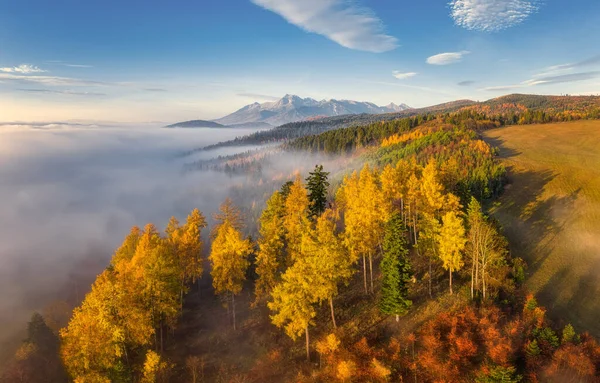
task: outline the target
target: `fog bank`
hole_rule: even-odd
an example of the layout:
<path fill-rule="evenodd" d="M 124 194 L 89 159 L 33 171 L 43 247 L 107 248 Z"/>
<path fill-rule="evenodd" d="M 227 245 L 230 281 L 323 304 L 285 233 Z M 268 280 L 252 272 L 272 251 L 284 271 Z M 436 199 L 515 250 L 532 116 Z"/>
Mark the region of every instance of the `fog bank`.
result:
<path fill-rule="evenodd" d="M 89 286 L 82 282 L 90 279 L 105 267 L 113 252 L 132 226 L 153 222 L 161 229 L 173 214 L 182 221 L 191 209 L 198 207 L 208 216 L 223 199 L 236 179 L 221 173 L 207 172 L 183 172 L 183 152 L 253 132 L 245 129 L 162 129 L 154 126 L 110 126 L 57 124 L 15 125 L 0 125 L 0 249 L 0 324 L 0 344 L 24 325 L 32 310 L 38 310 L 55 299 L 80 299 Z"/>

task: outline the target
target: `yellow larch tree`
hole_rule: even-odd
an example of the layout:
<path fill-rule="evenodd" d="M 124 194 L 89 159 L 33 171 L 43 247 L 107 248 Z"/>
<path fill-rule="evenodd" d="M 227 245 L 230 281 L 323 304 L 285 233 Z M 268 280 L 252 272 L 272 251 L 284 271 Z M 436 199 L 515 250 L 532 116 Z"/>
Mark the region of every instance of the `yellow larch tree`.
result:
<path fill-rule="evenodd" d="M 206 219 L 198 209 L 194 209 L 188 216 L 185 225 L 181 226 L 175 217 L 172 217 L 166 229 L 167 239 L 172 248 L 178 264 L 180 284 L 180 309 L 182 309 L 183 301 L 183 295 L 187 292 L 188 284 L 192 283 L 201 278 L 203 271 L 203 264 L 202 254 L 203 242 L 201 236 L 202 231 L 207 225 Z"/>
<path fill-rule="evenodd" d="M 422 173 L 420 185 L 423 202 L 423 210 L 427 213 L 437 217 L 439 211 L 441 210 L 444 205 L 444 188 L 440 181 L 439 173 L 435 162 L 432 158 L 428 163 L 423 170 Z"/>
<path fill-rule="evenodd" d="M 231 298 L 233 321 L 233 327 L 235 331 L 236 329 L 235 295 L 241 292 L 245 278 L 246 271 L 249 265 L 248 258 L 253 249 L 251 241 L 244 238 L 239 228 L 233 224 L 241 221 L 234 218 L 242 216 L 234 206 L 226 201 L 221 207 L 221 213 L 215 216 L 220 220 L 215 228 L 211 251 L 209 258 L 212 266 L 211 274 L 213 281 L 213 285 L 216 294 L 229 294 Z M 231 216 L 234 220 L 230 221 Z M 229 214 L 225 213 L 229 210 Z"/>
<path fill-rule="evenodd" d="M 304 333 L 306 338 L 306 352 L 307 360 L 310 360 L 309 335 L 309 326 L 314 324 L 313 320 L 316 315 L 314 305 L 315 299 L 314 297 L 313 286 L 317 277 L 314 272 L 314 269 L 308 261 L 300 257 L 293 265 L 286 270 L 282 277 L 282 281 L 276 285 L 271 294 L 272 301 L 268 303 L 269 309 L 275 313 L 271 317 L 272 323 L 278 327 L 283 328 L 288 336 L 295 340 Z"/>
<path fill-rule="evenodd" d="M 75 380 L 85 381 L 86 377 L 94 376 L 99 381 L 111 381 L 115 376 L 115 368 L 125 351 L 124 347 L 125 335 L 123 329 L 117 326 L 105 301 L 99 298 L 98 289 L 106 288 L 103 280 L 109 272 L 105 271 L 94 284 L 90 293 L 86 297 L 82 305 L 74 310 L 73 315 L 67 327 L 61 330 L 61 358 L 69 375 Z"/>
<path fill-rule="evenodd" d="M 309 207 L 309 201 L 308 194 L 301 179 L 298 175 L 289 189 L 289 193 L 285 199 L 285 212 L 283 222 L 286 229 L 286 238 L 288 254 L 287 255 L 287 262 L 288 266 L 295 261 L 300 251 L 300 245 L 302 234 L 308 221 Z"/>
<path fill-rule="evenodd" d="M 332 321 L 334 328 L 337 328 L 334 311 L 333 298 L 338 295 L 338 288 L 340 284 L 346 283 L 352 274 L 352 263 L 347 251 L 341 239 L 337 236 L 336 231 L 337 213 L 328 208 L 317 220 L 315 229 L 306 230 L 306 234 L 303 238 L 303 255 L 311 265 L 316 278 L 313 288 L 314 299 L 318 302 L 324 301 L 328 301 L 330 308 Z"/>
<path fill-rule="evenodd" d="M 445 269 L 449 271 L 449 279 L 450 293 L 453 294 L 452 285 L 452 273 L 461 269 L 464 264 L 462 254 L 465 248 L 466 240 L 464 223 L 461 217 L 455 212 L 447 212 L 443 218 L 443 223 L 438 237 L 439 247 L 439 255 Z"/>
<path fill-rule="evenodd" d="M 258 276 L 255 286 L 256 303 L 269 294 L 275 286 L 279 279 L 279 274 L 284 261 L 285 236 L 286 230 L 283 222 L 285 210 L 284 198 L 279 191 L 275 191 L 266 203 L 266 207 L 263 211 L 259 221 L 259 230 L 258 251 L 256 259 L 256 272 Z"/>
<path fill-rule="evenodd" d="M 371 170 L 367 163 L 361 171 L 359 176 L 355 171 L 350 177 L 346 177 L 336 196 L 343 211 L 345 228 L 344 240 L 350 252 L 351 258 L 354 262 L 362 256 L 363 266 L 363 275 L 365 291 L 368 292 L 366 259 L 369 259 L 370 280 L 371 292 L 374 292 L 372 260 L 381 244 L 383 228 L 389 214 L 389 210 L 386 206 L 384 195 L 379 184 L 377 171 Z"/>
<path fill-rule="evenodd" d="M 121 246 L 117 249 L 111 261 L 111 265 L 115 266 L 114 265 L 123 260 L 130 261 L 135 253 L 137 246 L 141 236 L 141 231 L 139 227 L 133 226 L 129 234 L 125 239 Z"/>

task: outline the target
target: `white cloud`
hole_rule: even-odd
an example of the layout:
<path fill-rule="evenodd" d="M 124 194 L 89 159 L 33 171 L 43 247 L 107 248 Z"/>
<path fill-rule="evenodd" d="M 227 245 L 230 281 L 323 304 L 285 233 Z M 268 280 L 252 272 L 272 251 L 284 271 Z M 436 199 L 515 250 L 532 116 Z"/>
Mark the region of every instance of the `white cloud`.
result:
<path fill-rule="evenodd" d="M 310 32 L 322 35 L 347 48 L 378 53 L 392 50 L 398 47 L 398 40 L 394 37 L 386 34 L 381 20 L 369 9 L 357 6 L 353 0 L 250 0 L 255 4 L 280 15 L 290 23 Z"/>
<path fill-rule="evenodd" d="M 24 83 L 30 83 L 41 84 L 49 86 L 97 86 L 110 85 L 109 83 L 64 77 L 40 75 L 26 76 L 9 73 L 0 73 L 0 80 Z"/>
<path fill-rule="evenodd" d="M 433 65 L 447 65 L 455 63 L 462 61 L 462 57 L 470 53 L 469 51 L 462 51 L 460 52 L 450 52 L 438 54 L 427 58 L 426 63 Z"/>
<path fill-rule="evenodd" d="M 280 99 L 280 97 L 273 96 L 255 93 L 238 93 L 237 95 L 241 97 L 257 100 L 259 100 L 276 101 Z"/>
<path fill-rule="evenodd" d="M 404 73 L 397 71 L 393 71 L 392 75 L 396 78 L 400 80 L 403 80 L 412 77 L 416 76 L 418 74 L 415 72 L 408 72 Z"/>
<path fill-rule="evenodd" d="M 451 16 L 454 20 L 456 25 L 463 27 L 470 30 L 477 30 L 489 32 L 494 32 L 509 28 L 522 22 L 539 9 L 538 0 L 452 0 L 449 4 L 451 8 Z"/>
<path fill-rule="evenodd" d="M 47 71 L 41 69 L 38 67 L 34 65 L 26 64 L 21 64 L 21 65 L 14 67 L 4 67 L 0 68 L 1 73 L 2 72 L 9 73 L 19 73 L 23 74 L 40 73 L 46 72 Z"/>
<path fill-rule="evenodd" d="M 64 95 L 83 96 L 104 96 L 107 94 L 95 92 L 80 92 L 67 89 L 68 90 L 61 90 L 41 89 L 16 89 L 23 92 L 35 93 L 48 94 L 60 94 Z"/>

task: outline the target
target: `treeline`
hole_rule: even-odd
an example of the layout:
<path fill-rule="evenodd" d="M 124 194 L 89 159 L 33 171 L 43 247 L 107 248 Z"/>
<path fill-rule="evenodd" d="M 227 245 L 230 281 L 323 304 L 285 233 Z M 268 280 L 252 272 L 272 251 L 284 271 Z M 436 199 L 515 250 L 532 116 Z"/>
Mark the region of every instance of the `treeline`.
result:
<path fill-rule="evenodd" d="M 474 104 L 474 102 L 469 100 L 459 100 L 456 101 L 419 109 L 410 109 L 396 113 L 378 114 L 355 114 L 336 116 L 319 119 L 301 121 L 285 124 L 266 131 L 257 132 L 243 137 L 236 137 L 235 139 L 207 146 L 198 150 L 211 150 L 223 147 L 251 145 L 261 145 L 272 143 L 283 142 L 306 136 L 319 134 L 327 131 L 355 126 L 361 126 L 381 122 L 385 122 L 399 119 L 404 117 L 454 111 L 464 106 Z"/>
<path fill-rule="evenodd" d="M 435 119 L 416 128 L 401 134 L 395 134 L 383 139 L 380 147 L 374 147 L 364 155 L 366 159 L 381 166 L 393 164 L 402 159 L 411 159 L 423 165 L 433 158 L 437 163 L 441 173 L 441 178 L 445 187 L 460 197 L 463 204 L 467 204 L 471 196 L 475 196 L 480 200 L 488 199 L 497 196 L 502 192 L 505 182 L 506 168 L 496 160 L 496 150 L 479 138 L 476 132 L 472 129 L 461 127 Z"/>
<path fill-rule="evenodd" d="M 557 122 L 600 118 L 600 97 L 597 101 L 590 101 L 580 108 L 530 109 L 518 104 L 491 104 L 485 103 L 465 107 L 455 112 L 439 114 L 430 114 L 390 121 L 381 121 L 366 125 L 334 130 L 315 135 L 297 138 L 286 145 L 287 149 L 341 154 L 351 152 L 357 148 L 376 143 L 391 135 L 405 132 L 426 122 L 435 120 L 462 128 L 477 131 L 508 125 Z"/>
<path fill-rule="evenodd" d="M 379 140 L 396 133 L 404 132 L 417 126 L 426 121 L 433 119 L 433 115 L 419 116 L 400 119 L 389 121 L 381 121 L 372 123 L 367 125 L 363 125 L 334 130 L 315 135 L 298 138 L 285 145 L 288 150 L 300 150 L 314 152 L 323 152 L 335 154 L 343 154 L 351 152 L 358 147 L 365 146 Z"/>

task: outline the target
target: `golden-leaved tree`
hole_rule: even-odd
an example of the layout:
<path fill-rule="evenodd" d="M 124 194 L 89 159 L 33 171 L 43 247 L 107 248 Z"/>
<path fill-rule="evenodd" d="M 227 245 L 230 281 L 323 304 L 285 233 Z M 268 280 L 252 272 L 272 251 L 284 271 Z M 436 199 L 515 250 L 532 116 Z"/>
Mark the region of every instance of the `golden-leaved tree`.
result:
<path fill-rule="evenodd" d="M 438 235 L 439 249 L 439 255 L 445 269 L 449 271 L 449 279 L 450 293 L 453 294 L 452 285 L 452 273 L 461 269 L 464 265 L 462 253 L 465 248 L 466 241 L 464 224 L 462 218 L 455 212 L 451 211 L 446 213 L 443 217 L 443 224 Z"/>
<path fill-rule="evenodd" d="M 303 242 L 303 257 L 310 264 L 315 275 L 315 281 L 313 288 L 314 300 L 318 302 L 325 301 L 329 302 L 333 326 L 337 328 L 334 311 L 333 298 L 338 295 L 338 288 L 340 284 L 346 283 L 352 274 L 352 263 L 347 251 L 342 241 L 336 233 L 337 213 L 328 208 L 322 215 L 318 217 L 315 228 L 310 228 L 306 232 Z"/>
<path fill-rule="evenodd" d="M 184 248 L 173 246 L 172 240 L 173 230 L 179 230 L 177 221 L 172 219 L 167 229 L 167 238 L 162 237 L 153 224 L 147 224 L 143 231 L 134 226 L 114 255 L 108 268 L 99 275 L 80 307 L 75 309 L 67 327 L 60 331 L 62 343 L 61 357 L 68 372 L 76 383 L 127 381 L 141 368 L 136 364 L 151 346 L 153 338 L 156 350 L 162 349 L 162 333 L 165 326 L 173 328 L 180 313 L 181 278 L 188 270 L 197 269 L 196 260 L 181 254 Z M 195 250 L 201 247 L 200 237 L 193 234 L 188 241 L 188 247 Z M 192 212 L 191 217 L 201 217 L 200 212 Z M 161 335 L 160 343 L 157 337 L 158 329 Z M 180 261 L 185 258 L 190 264 Z M 188 218 L 188 222 L 195 221 Z"/>
<path fill-rule="evenodd" d="M 285 212 L 283 222 L 286 229 L 285 237 L 287 245 L 287 258 L 286 263 L 289 265 L 296 260 L 300 252 L 300 245 L 302 236 L 307 220 L 310 205 L 308 195 L 301 178 L 298 175 L 289 189 L 289 193 L 285 199 Z"/>
<path fill-rule="evenodd" d="M 213 280 L 213 285 L 216 294 L 229 294 L 231 298 L 233 321 L 233 328 L 236 329 L 235 295 L 241 292 L 245 278 L 246 271 L 249 265 L 248 257 L 253 250 L 252 242 L 248 239 L 244 238 L 240 230 L 241 214 L 233 204 L 229 198 L 221 205 L 220 212 L 214 216 L 217 220 L 217 224 L 213 233 L 214 237 L 209 258 L 212 265 L 211 275 Z"/>
<path fill-rule="evenodd" d="M 176 255 L 179 269 L 180 291 L 180 305 L 182 308 L 183 302 L 183 295 L 187 292 L 188 284 L 195 282 L 202 277 L 203 269 L 203 264 L 202 253 L 203 243 L 201 237 L 202 230 L 207 226 L 206 219 L 198 209 L 194 209 L 188 216 L 185 225 L 181 226 L 175 217 L 172 217 L 167 227 L 166 232 L 169 243 L 173 248 L 174 254 Z"/>
<path fill-rule="evenodd" d="M 258 276 L 255 286 L 256 303 L 270 294 L 278 281 L 280 272 L 285 260 L 284 255 L 286 230 L 283 222 L 285 211 L 284 199 L 282 195 L 279 191 L 275 191 L 267 202 L 265 207 L 259 220 L 259 230 L 258 251 L 256 259 L 256 272 Z"/>
<path fill-rule="evenodd" d="M 337 214 L 329 209 L 318 217 L 314 227 L 306 217 L 300 247 L 300 253 L 292 265 L 283 274 L 281 282 L 276 285 L 271 294 L 272 300 L 267 306 L 275 313 L 271 316 L 273 324 L 284 328 L 287 335 L 294 340 L 304 333 L 306 338 L 306 347 L 307 359 L 310 359 L 309 326 L 313 324 L 313 319 L 316 315 L 314 304 L 328 300 L 331 312 L 333 326 L 336 327 L 333 299 L 338 293 L 339 285 L 346 282 L 352 274 L 352 262 L 342 241 L 336 233 Z"/>
<path fill-rule="evenodd" d="M 355 261 L 362 256 L 364 287 L 368 293 L 366 258 L 369 259 L 370 282 L 371 292 L 374 292 L 373 273 L 373 258 L 381 244 L 383 229 L 389 214 L 381 188 L 376 171 L 365 165 L 358 176 L 355 171 L 350 177 L 345 177 L 342 185 L 338 191 L 336 199 L 343 211 L 345 227 L 344 239 L 347 246 L 350 251 L 351 259 Z"/>
<path fill-rule="evenodd" d="M 268 306 L 274 313 L 271 317 L 273 323 L 278 327 L 283 327 L 287 335 L 295 340 L 304 333 L 306 337 L 306 349 L 307 359 L 310 359 L 309 338 L 309 326 L 313 324 L 313 320 L 316 315 L 316 311 L 314 307 L 315 301 L 313 286 L 317 277 L 314 271 L 313 265 L 305 259 L 299 258 L 293 265 L 286 270 L 282 277 L 282 281 L 276 285 L 271 294 L 272 301 L 268 303 Z"/>

